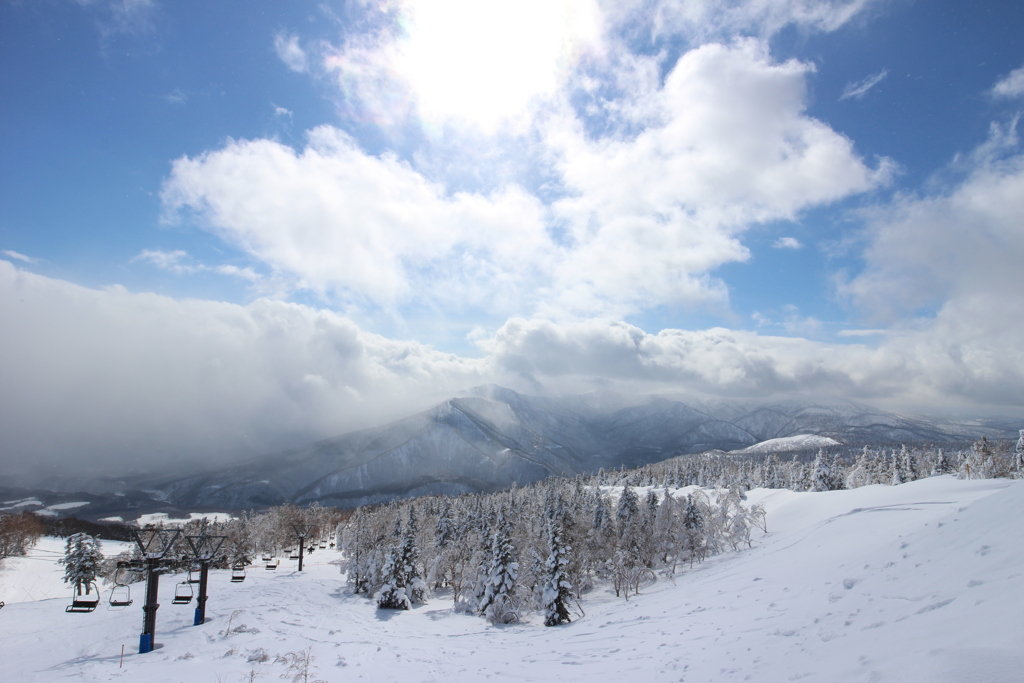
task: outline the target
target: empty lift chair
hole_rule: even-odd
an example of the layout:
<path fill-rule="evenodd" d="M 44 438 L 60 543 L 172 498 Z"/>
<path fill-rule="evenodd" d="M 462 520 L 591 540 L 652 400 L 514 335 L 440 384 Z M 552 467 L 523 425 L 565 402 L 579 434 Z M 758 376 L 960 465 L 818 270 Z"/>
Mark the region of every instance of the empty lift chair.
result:
<path fill-rule="evenodd" d="M 95 610 L 100 600 L 100 591 L 94 582 L 89 582 L 78 585 L 73 593 L 73 600 L 71 605 L 67 606 L 65 611 L 68 613 L 87 613 Z"/>
<path fill-rule="evenodd" d="M 243 582 L 246 577 L 246 572 L 244 566 L 240 565 L 236 565 L 232 567 L 231 582 Z"/>
<path fill-rule="evenodd" d="M 172 604 L 188 604 L 191 602 L 194 595 L 192 585 L 186 580 L 176 585 L 174 596 L 172 600 Z"/>
<path fill-rule="evenodd" d="M 130 588 L 127 582 L 127 578 L 129 570 L 125 567 L 119 567 L 115 570 L 114 579 L 114 585 L 111 591 L 108 602 L 108 609 L 119 610 L 131 605 L 133 602 L 131 595 Z"/>

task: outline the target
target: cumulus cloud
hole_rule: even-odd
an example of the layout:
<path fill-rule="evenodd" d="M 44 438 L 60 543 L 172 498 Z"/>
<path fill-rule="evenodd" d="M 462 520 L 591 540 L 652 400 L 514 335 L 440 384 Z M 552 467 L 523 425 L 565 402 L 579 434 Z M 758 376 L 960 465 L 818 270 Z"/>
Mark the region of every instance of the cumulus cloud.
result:
<path fill-rule="evenodd" d="M 452 195 L 391 154 L 375 157 L 360 150 L 353 139 L 338 129 L 325 126 L 310 132 L 309 144 L 301 153 L 271 140 L 232 142 L 221 150 L 176 161 L 161 196 L 172 215 L 187 209 L 196 212 L 211 230 L 283 273 L 294 277 L 296 285 L 378 306 L 393 307 L 415 300 L 461 306 L 492 307 L 499 311 L 520 306 L 538 279 L 537 272 L 547 270 L 553 246 L 543 226 L 544 207 L 533 197 L 513 185 L 487 194 L 456 193 Z"/>
<path fill-rule="evenodd" d="M 751 40 L 728 46 L 713 43 L 684 54 L 660 86 L 656 71 L 637 71 L 653 81 L 642 132 L 592 138 L 572 108 L 563 108 L 545 121 L 540 148 L 564 188 L 560 198 L 548 205 L 516 184 L 484 191 L 452 193 L 394 154 L 369 155 L 342 131 L 327 125 L 309 132 L 309 144 L 300 152 L 273 140 L 233 141 L 221 149 L 175 161 L 162 194 L 170 219 L 192 211 L 204 226 L 294 280 L 294 286 L 332 293 L 345 301 L 397 308 L 415 301 L 457 309 L 480 308 L 496 315 L 624 315 L 667 303 L 727 306 L 727 289 L 711 275 L 717 266 L 749 257 L 739 237 L 753 223 L 796 217 L 801 210 L 870 189 L 886 180 L 888 161 L 872 170 L 858 156 L 849 140 L 804 113 L 808 65 L 794 61 L 774 63 L 761 43 Z"/>
<path fill-rule="evenodd" d="M 883 69 L 877 73 L 869 76 L 859 81 L 848 83 L 845 88 L 839 99 L 841 100 L 852 99 L 862 99 L 867 93 L 870 90 L 887 77 L 888 73 L 888 69 Z"/>
<path fill-rule="evenodd" d="M 780 249 L 785 249 L 796 250 L 801 249 L 804 245 L 797 239 L 793 237 L 785 236 L 777 239 L 773 244 L 773 248 Z"/>
<path fill-rule="evenodd" d="M 574 247 L 559 274 L 559 291 L 564 292 L 565 305 L 576 310 L 620 316 L 647 303 L 724 298 L 724 287 L 708 274 L 723 263 L 746 260 L 748 252 L 737 237 L 751 224 L 795 217 L 803 209 L 867 190 L 887 180 L 890 165 L 887 160 L 872 170 L 856 155 L 851 141 L 805 113 L 805 78 L 814 67 L 797 61 L 774 63 L 760 42 L 749 39 L 732 45 L 708 44 L 683 55 L 653 97 L 653 106 L 643 115 L 650 120 L 641 132 L 593 139 L 574 115 L 556 119 L 547 129 L 547 142 L 558 155 L 557 168 L 571 195 L 554 203 L 553 209 L 568 224 Z"/>
<path fill-rule="evenodd" d="M 992 89 L 993 96 L 1004 98 L 1016 98 L 1024 96 L 1024 66 L 1012 71 L 1007 75 L 998 81 Z"/>
<path fill-rule="evenodd" d="M 307 55 L 299 43 L 299 38 L 294 35 L 279 34 L 275 37 L 274 44 L 278 56 L 287 67 L 293 71 L 301 73 L 308 70 L 308 60 Z"/>
<path fill-rule="evenodd" d="M 1024 155 L 1015 150 L 1018 143 L 1012 128 L 993 127 L 993 138 L 972 155 L 971 168 L 962 182 L 930 194 L 907 196 L 876 212 L 869 220 L 865 269 L 841 289 L 872 318 L 889 322 L 924 308 L 934 308 L 977 297 L 1001 303 L 1008 314 L 993 317 L 992 323 L 1001 327 L 1020 303 L 1020 298 L 1010 294 L 1024 290 L 1024 273 L 1019 264 L 1024 245 Z"/>

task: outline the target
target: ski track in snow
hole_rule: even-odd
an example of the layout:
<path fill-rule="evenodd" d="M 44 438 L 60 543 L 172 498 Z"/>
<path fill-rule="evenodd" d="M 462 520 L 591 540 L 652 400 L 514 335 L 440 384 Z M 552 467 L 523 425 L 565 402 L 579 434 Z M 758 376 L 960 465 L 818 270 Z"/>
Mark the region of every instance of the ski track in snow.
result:
<path fill-rule="evenodd" d="M 350 594 L 335 564 L 336 552 L 322 550 L 310 557 L 302 574 L 286 559 L 275 573 L 252 567 L 244 584 L 230 584 L 228 572 L 212 572 L 207 624 L 192 627 L 194 605 L 171 605 L 176 576 L 163 576 L 155 652 L 136 655 L 144 584 L 132 585 L 133 606 L 124 610 L 65 615 L 70 594 L 54 561 L 61 542 L 45 538 L 29 558 L 7 560 L 0 574 L 0 597 L 9 603 L 0 613 L 0 679 L 20 682 L 144 680 L 158 682 L 241 681 L 253 668 L 267 680 L 281 680 L 288 667 L 275 659 L 311 646 L 316 670 L 309 680 L 338 681 L 604 681 L 627 677 L 651 681 L 841 681 L 958 682 L 1021 681 L 1024 668 L 1024 532 L 1018 520 L 1024 505 L 1024 481 L 965 481 L 942 476 L 894 487 L 872 486 L 851 491 L 810 493 L 758 489 L 749 493 L 750 502 L 765 503 L 769 534 L 757 534 L 754 548 L 722 555 L 647 587 L 627 602 L 601 587 L 583 600 L 586 617 L 556 628 L 543 628 L 540 615 L 531 614 L 525 624 L 493 627 L 479 617 L 454 612 L 440 596 L 408 612 L 379 611 L 364 597 Z M 7 598 L 31 585 L 33 597 Z M 123 668 L 118 668 L 122 643 L 126 647 Z M 266 662 L 249 661 L 264 651 Z"/>

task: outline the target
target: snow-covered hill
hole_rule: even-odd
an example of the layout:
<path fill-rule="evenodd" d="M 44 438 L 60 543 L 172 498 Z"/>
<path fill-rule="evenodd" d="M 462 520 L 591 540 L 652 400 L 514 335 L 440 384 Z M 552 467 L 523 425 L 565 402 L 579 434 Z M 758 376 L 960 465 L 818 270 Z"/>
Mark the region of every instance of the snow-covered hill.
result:
<path fill-rule="evenodd" d="M 799 451 L 818 448 L 827 448 L 842 445 L 839 441 L 826 436 L 807 434 L 801 434 L 792 436 L 769 439 L 745 448 L 734 451 L 731 453 L 749 455 Z"/>
<path fill-rule="evenodd" d="M 300 575 L 287 560 L 276 573 L 252 568 L 245 583 L 231 584 L 225 571 L 212 576 L 208 624 L 192 627 L 192 606 L 171 606 L 174 577 L 162 580 L 155 653 L 135 655 L 141 618 L 140 602 L 124 611 L 64 614 L 65 598 L 9 603 L 0 613 L 0 652 L 4 680 L 31 682 L 139 680 L 154 682 L 247 680 L 250 671 L 272 681 L 287 673 L 290 653 L 310 652 L 315 669 L 309 680 L 421 681 L 556 680 L 744 681 L 1017 682 L 1024 665 L 1019 639 L 1024 630 L 1024 532 L 1018 518 L 1024 506 L 1024 483 L 1001 480 L 960 481 L 946 475 L 897 486 L 873 486 L 847 491 L 812 493 L 757 489 L 749 498 L 766 506 L 769 535 L 757 537 L 754 548 L 722 555 L 648 587 L 627 602 L 600 588 L 583 601 L 584 616 L 567 625 L 545 629 L 537 616 L 521 625 L 496 627 L 477 617 L 453 613 L 447 600 L 436 598 L 408 612 L 380 612 L 369 601 L 348 592 L 332 551 L 317 551 Z M 0 572 L 0 591 L 10 584 L 10 573 L 39 572 L 42 561 L 23 560 Z M 119 669 L 121 645 L 126 654 Z"/>

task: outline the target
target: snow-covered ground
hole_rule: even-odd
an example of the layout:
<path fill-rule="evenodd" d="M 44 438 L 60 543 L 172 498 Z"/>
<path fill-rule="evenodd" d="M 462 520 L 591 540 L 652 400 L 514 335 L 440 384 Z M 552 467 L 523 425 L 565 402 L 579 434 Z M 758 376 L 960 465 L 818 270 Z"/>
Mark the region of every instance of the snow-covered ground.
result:
<path fill-rule="evenodd" d="M 172 606 L 173 576 L 162 580 L 155 652 L 137 655 L 142 586 L 132 587 L 136 604 L 125 610 L 65 615 L 66 597 L 9 603 L 0 613 L 0 677 L 12 681 L 240 681 L 253 671 L 272 681 L 287 673 L 286 655 L 310 648 L 315 669 L 309 681 L 479 681 L 485 679 L 535 681 L 790 681 L 1007 682 L 1024 680 L 1024 530 L 1019 519 L 1024 506 L 1024 483 L 1001 480 L 964 481 L 941 476 L 895 487 L 879 486 L 823 494 L 756 489 L 749 498 L 766 506 L 769 535 L 758 535 L 754 549 L 726 554 L 647 588 L 627 602 L 601 589 L 584 600 L 585 617 L 564 626 L 544 629 L 537 615 L 521 625 L 494 627 L 477 617 L 453 613 L 448 602 L 438 598 L 408 612 L 383 612 L 347 590 L 330 550 L 317 550 L 301 575 L 287 559 L 275 573 L 254 567 L 244 583 L 230 584 L 227 571 L 212 574 L 208 624 L 192 627 L 193 606 Z M 0 597 L 25 574 L 42 572 L 43 561 L 14 560 L 1 572 Z"/>

